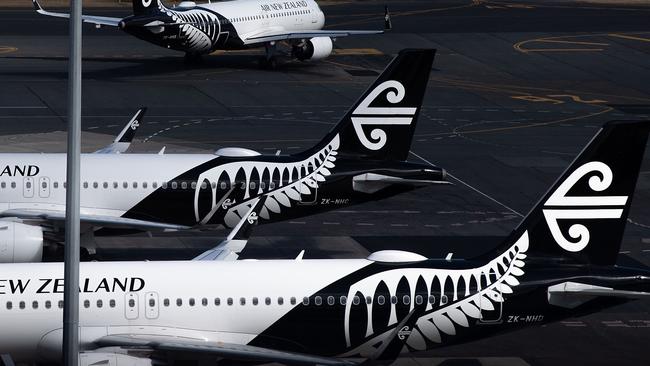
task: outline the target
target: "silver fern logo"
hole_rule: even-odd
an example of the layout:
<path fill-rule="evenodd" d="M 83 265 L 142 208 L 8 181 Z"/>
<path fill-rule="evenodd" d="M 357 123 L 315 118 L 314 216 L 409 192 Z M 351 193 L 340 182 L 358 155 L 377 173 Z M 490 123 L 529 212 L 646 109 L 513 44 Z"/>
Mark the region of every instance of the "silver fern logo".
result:
<path fill-rule="evenodd" d="M 389 90 L 386 94 L 386 100 L 392 104 L 396 104 L 402 101 L 406 94 L 406 90 L 402 84 L 395 80 L 390 80 L 382 83 L 375 88 L 359 105 L 353 112 L 352 118 L 352 123 L 360 142 L 367 148 L 374 151 L 379 150 L 385 146 L 388 138 L 386 132 L 380 128 L 375 128 L 370 131 L 370 137 L 372 141 L 366 136 L 363 125 L 410 125 L 418 108 L 402 107 L 370 107 L 370 104 L 376 100 L 378 96 L 385 91 Z"/>
<path fill-rule="evenodd" d="M 418 318 L 414 327 L 407 333 L 403 333 L 407 345 L 414 350 L 427 350 L 427 343 L 444 343 L 443 335 L 454 336 L 458 327 L 467 327 L 484 319 L 484 315 L 491 312 L 500 311 L 506 296 L 514 292 L 513 288 L 520 284 L 518 278 L 524 275 L 526 253 L 529 247 L 529 238 L 527 230 L 509 249 L 483 266 L 476 268 L 453 270 L 422 268 L 395 269 L 379 273 L 361 280 L 350 287 L 344 316 L 344 331 L 348 348 L 352 346 L 351 329 L 352 296 L 372 297 L 378 293 L 380 288 L 387 288 L 389 297 L 396 296 L 398 285 L 406 280 L 410 291 L 410 299 L 416 299 L 416 289 L 420 281 L 426 284 L 426 290 L 432 297 L 417 304 L 417 300 L 409 302 L 409 312 L 417 306 L 426 306 L 424 314 Z M 365 302 L 367 316 L 364 342 L 342 356 L 346 357 L 373 354 L 388 338 L 395 327 L 399 324 L 396 303 L 392 301 L 385 305 L 373 302 Z M 382 325 L 381 329 L 375 329 L 378 320 L 373 318 L 373 306 L 390 306 L 390 313 L 387 323 Z M 445 291 L 448 286 L 453 290 Z"/>
<path fill-rule="evenodd" d="M 303 197 L 310 195 L 318 189 L 320 183 L 325 182 L 327 176 L 331 175 L 331 171 L 335 166 L 337 151 L 341 140 L 337 134 L 328 145 L 304 160 L 288 163 L 260 162 L 236 162 L 219 165 L 200 174 L 195 192 L 194 202 L 195 216 L 197 222 L 203 225 L 208 224 L 220 209 L 224 216 L 224 222 L 227 227 L 234 227 L 248 211 L 252 205 L 253 199 L 263 194 L 267 196 L 263 206 L 259 213 L 259 218 L 267 220 L 272 213 L 279 214 L 284 207 L 290 207 L 301 201 Z M 211 193 L 210 210 L 206 213 L 202 213 L 200 196 L 209 188 Z M 229 196 L 236 189 L 244 192 L 239 202 Z"/>
<path fill-rule="evenodd" d="M 619 219 L 622 215 L 624 206 L 628 200 L 628 196 L 568 196 L 569 191 L 583 178 L 591 175 L 588 180 L 588 187 L 594 192 L 602 192 L 609 188 L 613 180 L 613 174 L 611 169 L 607 164 L 597 161 L 593 161 L 584 164 L 575 170 L 558 188 L 549 198 L 544 205 L 543 213 L 552 236 L 559 246 L 570 252 L 578 252 L 587 247 L 590 239 L 590 231 L 584 224 L 574 224 L 569 227 L 568 233 L 572 240 L 567 239 L 560 228 L 558 220 L 609 219 Z M 560 207 L 558 208 L 545 208 L 547 207 Z"/>

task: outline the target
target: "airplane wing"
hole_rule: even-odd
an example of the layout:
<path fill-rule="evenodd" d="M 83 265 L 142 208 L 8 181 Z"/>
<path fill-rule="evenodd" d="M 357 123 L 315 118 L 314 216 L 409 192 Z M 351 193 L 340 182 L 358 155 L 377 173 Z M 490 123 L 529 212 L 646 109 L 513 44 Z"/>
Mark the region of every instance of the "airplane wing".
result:
<path fill-rule="evenodd" d="M 119 23 L 122 19 L 118 18 L 98 16 L 82 15 L 83 22 L 94 24 L 102 26 L 109 26 L 118 27 Z M 63 18 L 68 18 L 71 16 L 67 13 L 51 12 L 44 10 L 37 0 L 32 0 L 35 9 L 39 14 L 49 16 Z"/>
<path fill-rule="evenodd" d="M 194 258 L 193 260 L 219 260 L 228 261 L 237 260 L 240 252 L 244 249 L 255 225 L 257 224 L 260 210 L 264 207 L 266 196 L 262 196 L 252 203 L 251 207 L 234 228 L 225 240 L 221 242 L 218 246 L 209 250 Z"/>
<path fill-rule="evenodd" d="M 99 227 L 118 228 L 124 229 L 124 228 L 144 230 L 185 230 L 190 229 L 190 227 L 165 223 L 126 218 L 114 216 L 109 216 L 81 214 L 80 219 L 82 224 L 88 224 Z M 65 221 L 65 211 L 47 210 L 21 209 L 9 209 L 0 212 L 0 217 L 13 217 L 22 219 L 46 221 L 56 223 L 61 223 Z"/>
<path fill-rule="evenodd" d="M 296 39 L 307 39 L 317 37 L 323 37 L 338 38 L 356 35 L 372 35 L 385 33 L 383 30 L 312 30 L 314 31 L 294 32 L 279 32 L 275 31 L 264 33 L 257 33 L 248 37 L 244 38 L 244 44 L 249 44 Z"/>
<path fill-rule="evenodd" d="M 145 113 L 146 113 L 146 108 L 144 107 L 139 110 L 136 113 L 130 121 L 126 125 L 120 133 L 115 139 L 113 143 L 99 150 L 95 151 L 95 153 L 109 154 L 112 153 L 123 153 L 127 151 L 130 146 L 133 139 L 135 135 L 136 131 L 141 124 Z"/>
<path fill-rule="evenodd" d="M 111 335 L 99 339 L 95 344 L 99 347 L 113 347 L 146 348 L 156 351 L 168 353 L 175 352 L 186 354 L 211 355 L 231 360 L 261 362 L 275 362 L 292 365 L 352 366 L 357 364 L 344 360 L 276 350 L 246 345 L 217 342 L 210 342 L 170 336 Z"/>

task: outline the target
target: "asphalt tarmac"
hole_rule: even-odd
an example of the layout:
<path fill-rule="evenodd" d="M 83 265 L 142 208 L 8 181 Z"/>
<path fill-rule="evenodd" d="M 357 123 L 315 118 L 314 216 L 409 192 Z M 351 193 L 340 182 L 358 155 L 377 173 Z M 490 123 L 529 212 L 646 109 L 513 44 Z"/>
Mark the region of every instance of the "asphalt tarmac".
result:
<path fill-rule="evenodd" d="M 387 1 L 395 29 L 382 36 L 337 39 L 335 55 L 322 62 L 303 63 L 286 59 L 274 71 L 258 69 L 258 51 L 223 53 L 206 56 L 199 65 L 185 66 L 181 54 L 154 46 L 112 29 L 84 28 L 83 149 L 89 152 L 109 142 L 139 106 L 148 106 L 149 112 L 132 148 L 136 152 L 156 152 L 165 145 L 168 152 L 204 152 L 227 146 L 241 146 L 267 153 L 292 153 L 308 148 L 324 135 L 397 52 L 404 47 L 434 48 L 438 50 L 412 148 L 412 159 L 431 162 L 450 171 L 454 186 L 430 187 L 389 199 L 288 222 L 258 227 L 243 258 L 291 258 L 306 248 L 305 258 L 360 257 L 382 248 L 405 249 L 431 256 L 469 256 L 489 251 L 513 228 L 606 120 L 650 118 L 650 6 L 528 1 L 509 2 L 447 1 Z M 42 17 L 27 9 L 0 10 L 0 151 L 62 151 L 66 117 L 67 27 L 65 21 Z M 439 350 L 398 363 L 420 365 L 650 365 L 650 301 L 622 305 L 602 313 Z M 189 258 L 216 243 L 225 232 L 198 235 L 166 235 L 99 238 L 99 260 Z M 621 262 L 635 260 L 650 266 L 650 152 L 646 153 L 621 251 Z M 363 1 L 322 7 L 332 28 L 374 29 L 383 27 L 383 2 Z M 124 9 L 92 9 L 93 15 L 128 16 Z"/>

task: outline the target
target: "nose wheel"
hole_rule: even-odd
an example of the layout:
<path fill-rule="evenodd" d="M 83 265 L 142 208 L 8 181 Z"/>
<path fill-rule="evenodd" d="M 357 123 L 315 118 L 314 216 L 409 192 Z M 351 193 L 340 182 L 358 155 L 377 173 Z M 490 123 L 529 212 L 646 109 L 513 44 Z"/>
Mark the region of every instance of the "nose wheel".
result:
<path fill-rule="evenodd" d="M 271 70 L 276 69 L 277 65 L 277 59 L 276 57 L 277 47 L 275 42 L 270 42 L 265 45 L 265 56 L 260 59 L 260 67 L 263 69 L 267 69 Z"/>

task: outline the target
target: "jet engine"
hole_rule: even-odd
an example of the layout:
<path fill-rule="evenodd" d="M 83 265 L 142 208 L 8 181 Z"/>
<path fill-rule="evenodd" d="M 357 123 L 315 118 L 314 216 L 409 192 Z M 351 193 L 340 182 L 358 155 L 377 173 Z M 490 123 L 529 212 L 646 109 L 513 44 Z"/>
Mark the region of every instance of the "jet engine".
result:
<path fill-rule="evenodd" d="M 329 56 L 333 49 L 333 44 L 331 38 L 327 37 L 314 37 L 301 44 L 297 45 L 293 47 L 293 55 L 301 61 L 312 60 L 320 60 L 325 58 Z"/>
<path fill-rule="evenodd" d="M 39 262 L 42 260 L 44 239 L 43 238 L 43 232 L 41 227 L 6 221 L 0 221 L 0 263 L 12 263 Z"/>

